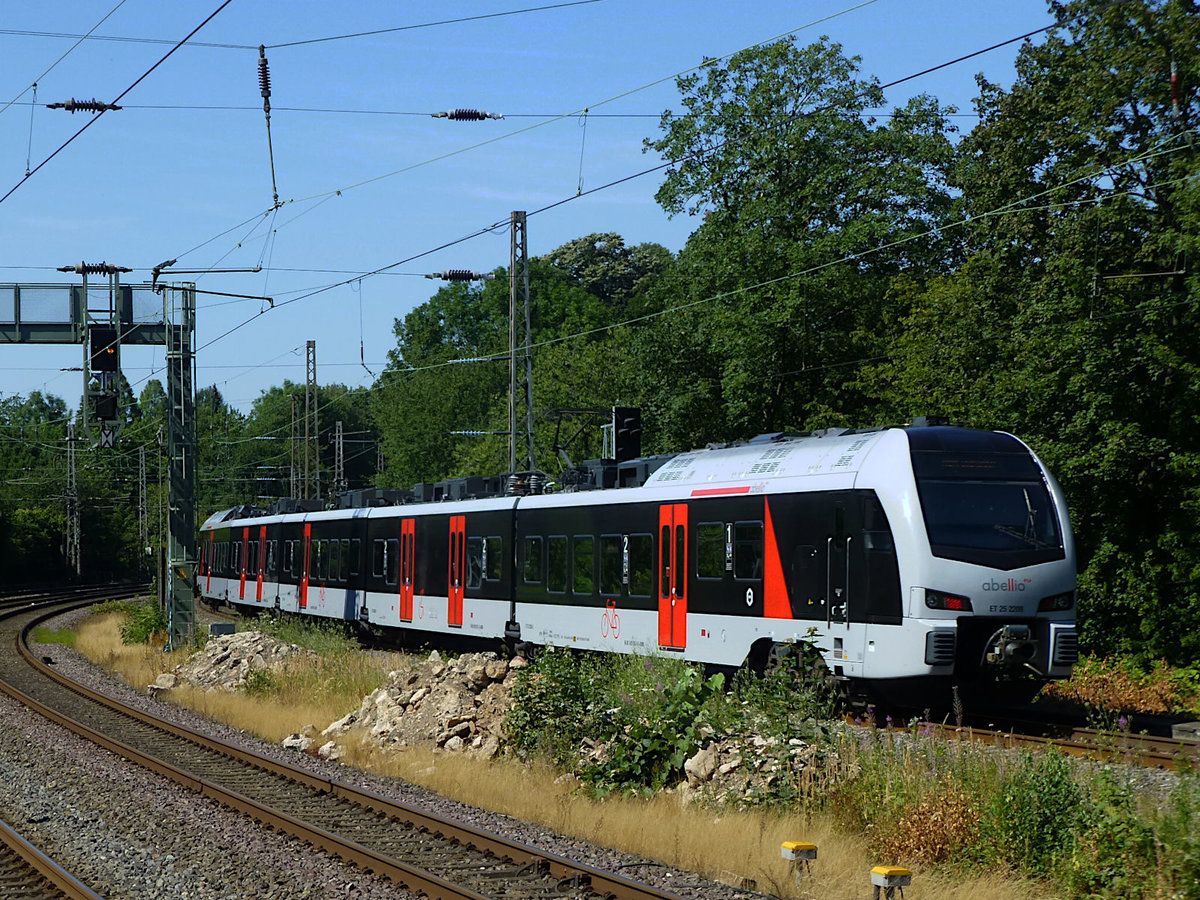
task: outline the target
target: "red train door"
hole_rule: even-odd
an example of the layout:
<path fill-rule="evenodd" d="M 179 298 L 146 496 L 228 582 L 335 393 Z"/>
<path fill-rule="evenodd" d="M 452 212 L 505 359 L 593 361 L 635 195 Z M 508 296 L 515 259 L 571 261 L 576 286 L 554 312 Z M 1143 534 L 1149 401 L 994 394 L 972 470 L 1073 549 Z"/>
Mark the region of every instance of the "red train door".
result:
<path fill-rule="evenodd" d="M 239 584 L 239 599 L 244 599 L 248 560 L 249 527 L 244 527 L 243 532 L 241 546 L 239 571 L 240 575 Z"/>
<path fill-rule="evenodd" d="M 660 506 L 659 558 L 659 614 L 658 643 L 663 648 L 682 649 L 686 647 L 687 592 L 687 548 L 688 528 L 686 504 L 668 504 Z"/>
<path fill-rule="evenodd" d="M 304 609 L 307 605 L 307 595 L 308 591 L 311 556 L 311 523 L 305 522 L 303 530 L 303 548 L 301 578 L 299 588 L 299 608 Z"/>
<path fill-rule="evenodd" d="M 463 618 L 463 605 L 465 574 L 465 516 L 451 516 L 449 538 L 449 568 L 448 591 L 449 595 L 448 622 L 450 626 L 462 627 Z"/>
<path fill-rule="evenodd" d="M 205 590 L 205 594 L 211 594 L 212 557 L 214 548 L 214 538 L 213 533 L 209 532 L 205 545 L 206 551 L 202 560 L 206 579 Z"/>
<path fill-rule="evenodd" d="M 415 519 L 401 519 L 401 533 L 399 547 L 400 616 L 401 621 L 411 622 L 413 618 L 414 594 L 415 532 Z"/>
<path fill-rule="evenodd" d="M 265 562 L 267 554 L 267 547 L 266 536 L 267 530 L 265 524 L 259 527 L 259 534 L 257 560 L 257 579 L 256 600 L 261 602 L 263 594 L 263 587 L 265 567 Z"/>

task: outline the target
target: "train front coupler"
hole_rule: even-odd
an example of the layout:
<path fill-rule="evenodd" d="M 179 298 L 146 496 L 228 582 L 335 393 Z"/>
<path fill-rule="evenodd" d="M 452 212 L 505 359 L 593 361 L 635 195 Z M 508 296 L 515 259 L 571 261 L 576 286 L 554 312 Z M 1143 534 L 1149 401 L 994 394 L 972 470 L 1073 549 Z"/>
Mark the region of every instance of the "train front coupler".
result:
<path fill-rule="evenodd" d="M 1039 647 L 1029 625 L 1019 624 L 1006 624 L 995 631 L 986 643 L 981 664 L 982 669 L 995 675 L 1006 676 L 1027 675 L 1031 673 L 1039 677 L 1046 675 L 1033 665 L 1033 660 L 1038 659 Z"/>

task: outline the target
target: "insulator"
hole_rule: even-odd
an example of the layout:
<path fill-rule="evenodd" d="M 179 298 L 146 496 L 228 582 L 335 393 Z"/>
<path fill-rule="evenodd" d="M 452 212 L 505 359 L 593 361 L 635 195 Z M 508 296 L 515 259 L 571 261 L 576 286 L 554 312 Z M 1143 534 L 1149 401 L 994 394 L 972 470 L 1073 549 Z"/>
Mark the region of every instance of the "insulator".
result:
<path fill-rule="evenodd" d="M 76 110 L 96 113 L 108 110 L 120 110 L 119 106 L 94 99 L 88 100 L 77 100 L 73 98 L 65 102 L 47 104 L 47 108 L 56 109 L 64 109 L 73 114 Z"/>
<path fill-rule="evenodd" d="M 453 269 L 440 273 L 443 280 L 455 282 L 477 280 L 481 278 L 481 273 L 469 270 Z"/>
<path fill-rule="evenodd" d="M 258 62 L 258 74 L 261 96 L 265 99 L 269 99 L 271 95 L 270 75 L 268 66 L 268 62 L 265 56 L 265 47 L 261 44 L 259 48 L 260 54 Z"/>

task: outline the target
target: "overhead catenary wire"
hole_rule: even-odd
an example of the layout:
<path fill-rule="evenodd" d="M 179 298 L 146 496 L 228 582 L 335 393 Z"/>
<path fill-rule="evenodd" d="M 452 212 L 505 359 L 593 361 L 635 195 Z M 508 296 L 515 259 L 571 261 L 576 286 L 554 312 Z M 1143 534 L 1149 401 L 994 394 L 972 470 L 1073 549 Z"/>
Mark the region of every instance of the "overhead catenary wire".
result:
<path fill-rule="evenodd" d="M 223 0 L 219 7 L 210 14 L 199 24 L 114 99 L 111 103 L 115 104 L 132 91 L 169 58 L 192 37 L 229 5 L 233 0 Z M 101 110 L 26 175 L 6 193 L 0 197 L 0 205 L 34 175 L 88 129 L 101 119 L 107 110 Z"/>

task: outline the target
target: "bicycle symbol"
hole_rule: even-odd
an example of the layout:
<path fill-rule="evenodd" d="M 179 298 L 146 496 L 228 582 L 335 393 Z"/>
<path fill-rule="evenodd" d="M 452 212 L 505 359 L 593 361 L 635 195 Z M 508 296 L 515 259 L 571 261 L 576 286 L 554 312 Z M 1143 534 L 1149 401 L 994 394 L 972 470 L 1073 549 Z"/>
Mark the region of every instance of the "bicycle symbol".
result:
<path fill-rule="evenodd" d="M 616 610 L 616 599 L 610 599 L 606 601 L 606 608 L 602 615 L 602 620 L 601 627 L 602 637 L 607 638 L 611 629 L 613 639 L 618 639 L 620 634 L 620 617 Z"/>

